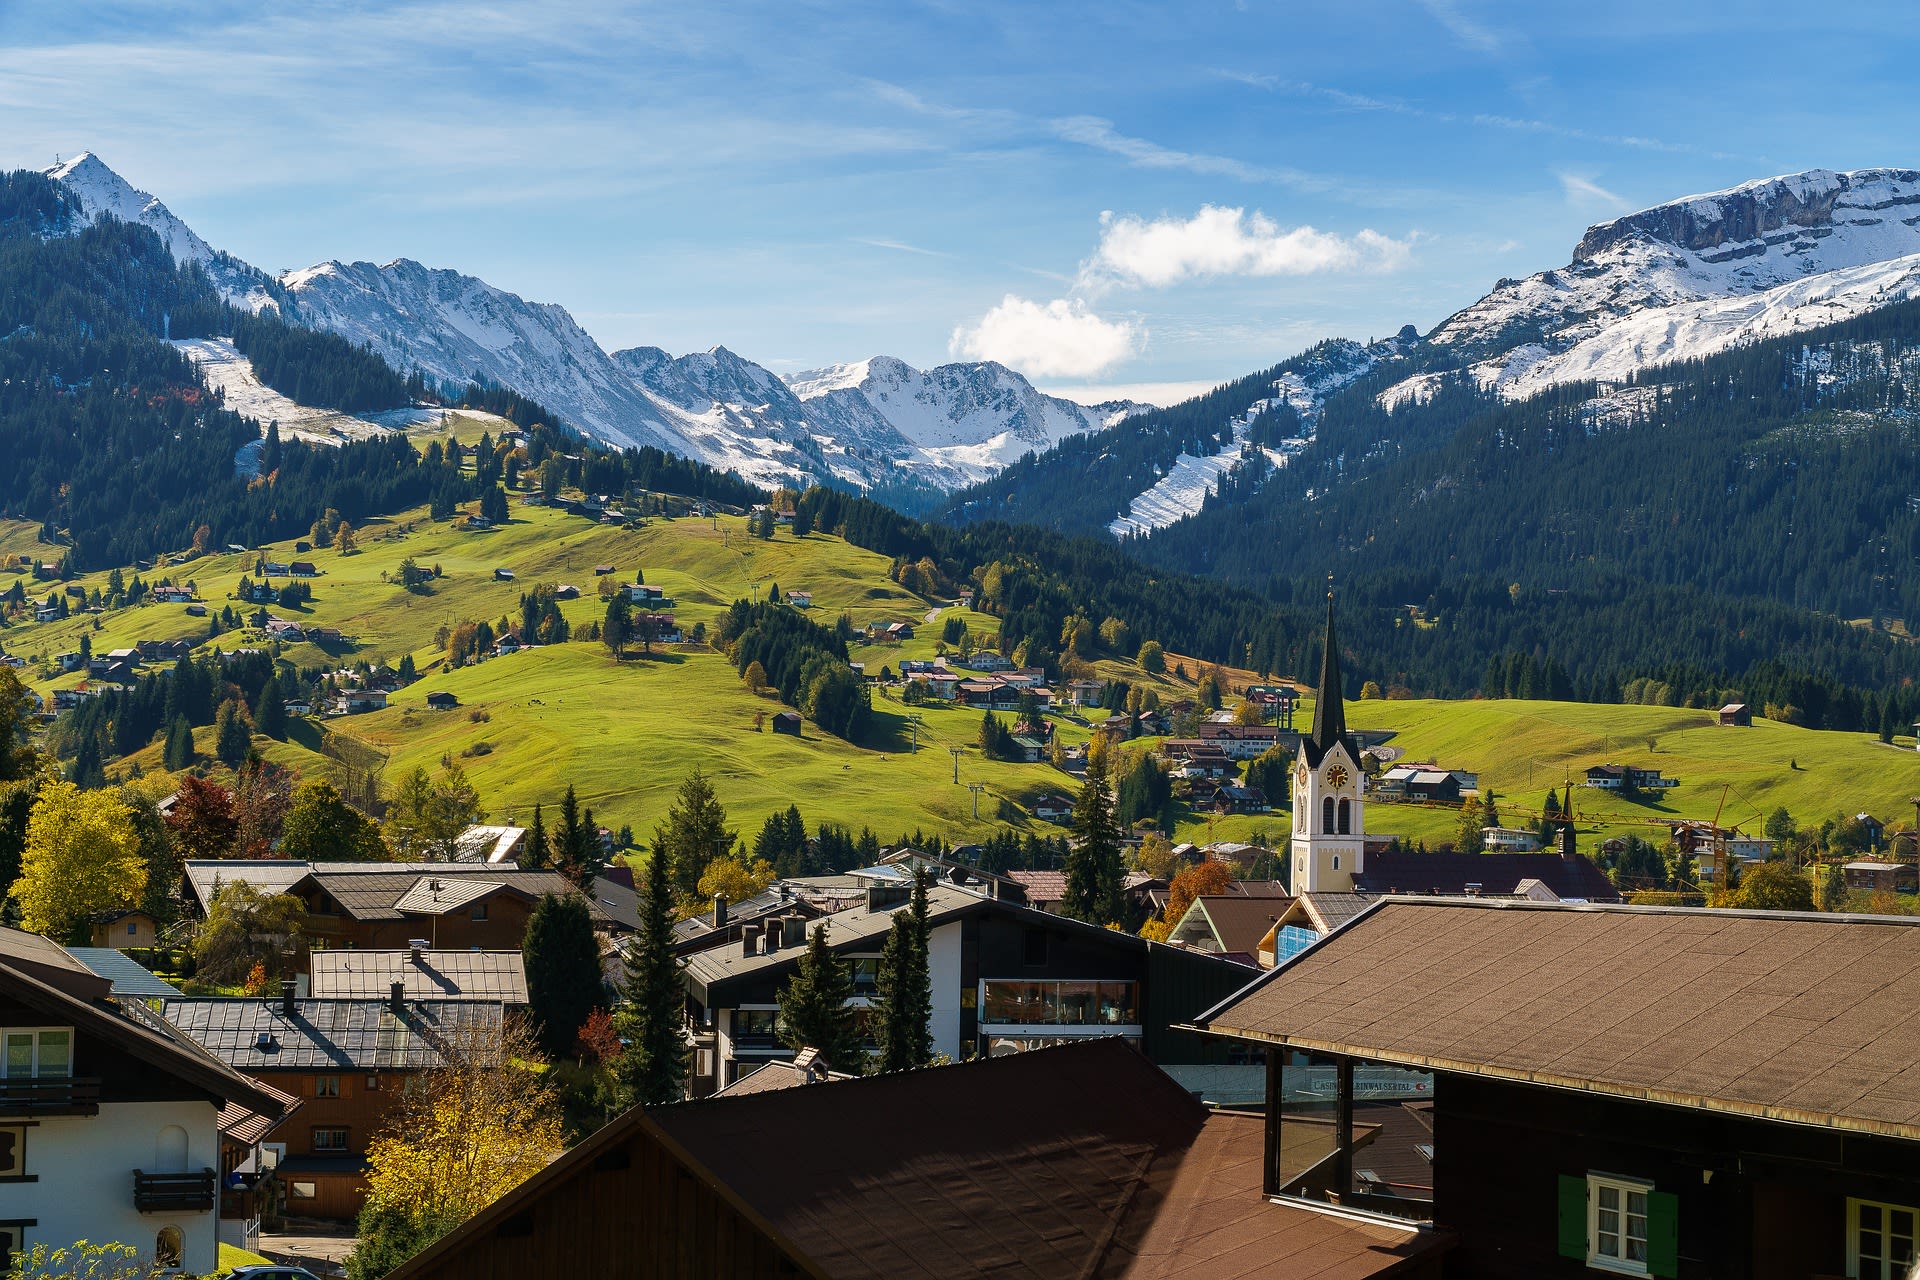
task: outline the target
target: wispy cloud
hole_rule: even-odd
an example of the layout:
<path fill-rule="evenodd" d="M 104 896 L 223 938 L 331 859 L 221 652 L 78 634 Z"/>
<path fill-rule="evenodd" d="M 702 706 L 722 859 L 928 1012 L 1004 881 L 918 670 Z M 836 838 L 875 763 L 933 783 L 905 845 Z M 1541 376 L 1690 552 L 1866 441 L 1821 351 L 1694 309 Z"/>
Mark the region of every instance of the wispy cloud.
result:
<path fill-rule="evenodd" d="M 1098 247 L 1082 274 L 1090 288 L 1109 283 L 1160 288 L 1195 279 L 1234 276 L 1295 276 L 1340 271 L 1385 271 L 1406 265 L 1411 255 L 1412 239 L 1397 240 L 1367 228 L 1348 236 L 1320 231 L 1310 226 L 1284 228 L 1258 211 L 1206 205 L 1190 218 L 1163 217 L 1147 220 L 1134 216 L 1103 215 L 1103 231 Z"/>
<path fill-rule="evenodd" d="M 1503 34 L 1463 13 L 1455 0 L 1415 0 L 1415 3 L 1466 47 L 1489 55 L 1501 53 L 1507 42 Z"/>
<path fill-rule="evenodd" d="M 853 243 L 899 252 L 938 258 L 947 258 L 953 255 L 940 250 L 931 249 L 894 239 L 854 237 Z"/>
<path fill-rule="evenodd" d="M 1276 182 L 1310 191 L 1324 191 L 1331 185 L 1328 179 L 1291 168 L 1253 165 L 1230 157 L 1180 150 L 1118 132 L 1111 121 L 1097 116 L 1071 116 L 1049 121 L 1054 134 L 1063 140 L 1122 157 L 1137 167 L 1180 170 L 1204 176 L 1221 176 L 1252 183 Z"/>
<path fill-rule="evenodd" d="M 1619 195 L 1580 175 L 1564 172 L 1555 175 L 1559 180 L 1568 202 L 1577 206 L 1597 203 L 1619 211 L 1625 211 L 1631 208 L 1631 203 Z"/>
<path fill-rule="evenodd" d="M 961 358 L 998 361 L 1033 377 L 1092 378 L 1137 354 L 1146 334 L 1130 321 L 1111 321 L 1094 314 L 1084 301 L 1059 298 L 1043 304 L 1009 294 L 974 325 L 955 328 L 949 343 L 951 353 Z"/>

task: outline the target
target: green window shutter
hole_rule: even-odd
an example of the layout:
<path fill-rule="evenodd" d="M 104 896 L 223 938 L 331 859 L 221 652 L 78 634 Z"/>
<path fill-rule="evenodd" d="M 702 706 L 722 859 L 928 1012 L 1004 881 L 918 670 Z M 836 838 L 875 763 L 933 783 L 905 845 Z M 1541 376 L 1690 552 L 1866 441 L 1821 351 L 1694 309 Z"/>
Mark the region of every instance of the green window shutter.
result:
<path fill-rule="evenodd" d="M 1653 1276 L 1671 1279 L 1678 1276 L 1678 1196 L 1672 1193 L 1650 1192 L 1648 1196 L 1648 1252 L 1649 1270 Z"/>
<path fill-rule="evenodd" d="M 1586 1261 L 1588 1252 L 1587 1225 L 1587 1182 L 1584 1177 L 1560 1175 L 1558 1182 L 1558 1256 Z"/>

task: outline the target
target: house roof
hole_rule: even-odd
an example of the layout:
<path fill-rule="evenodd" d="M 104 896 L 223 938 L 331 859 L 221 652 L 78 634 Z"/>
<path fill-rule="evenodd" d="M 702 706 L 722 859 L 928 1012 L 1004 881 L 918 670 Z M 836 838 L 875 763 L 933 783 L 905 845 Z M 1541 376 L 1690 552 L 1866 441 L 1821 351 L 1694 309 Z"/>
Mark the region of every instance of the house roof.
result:
<path fill-rule="evenodd" d="M 505 888 L 505 881 L 488 878 L 465 877 L 443 880 L 436 876 L 428 875 L 412 879 L 411 887 L 391 904 L 391 910 L 400 914 L 440 915 L 464 907 Z M 316 876 L 316 882 L 332 889 L 332 885 L 325 876 Z"/>
<path fill-rule="evenodd" d="M 120 951 L 111 948 L 77 947 L 68 949 L 71 955 L 92 972 L 111 981 L 112 995 L 148 998 L 163 998 L 182 994 L 178 989 Z"/>
<path fill-rule="evenodd" d="M 46 965 L 45 947 L 63 952 L 56 944 L 15 930 L 0 928 L 0 990 L 24 1007 L 62 1023 L 71 1022 L 80 1034 L 98 1038 L 157 1070 L 195 1086 L 221 1102 L 234 1102 L 262 1114 L 279 1115 L 279 1104 L 244 1077 L 183 1039 L 139 1001 L 115 1001 L 108 993 L 108 983 L 68 958 L 73 968 Z"/>
<path fill-rule="evenodd" d="M 495 868 L 473 863 L 352 861 L 318 863 L 286 859 L 216 860 L 189 860 L 185 867 L 187 882 L 203 908 L 216 896 L 216 888 L 242 879 L 261 894 L 286 892 L 317 869 L 332 876 L 367 875 L 394 875 L 400 873 L 451 875 L 464 874 L 499 874 Z"/>
<path fill-rule="evenodd" d="M 406 998 L 415 1000 L 440 999 L 488 1000 L 523 1006 L 529 1002 L 523 954 L 518 951 L 396 950 L 384 951 L 326 949 L 311 953 L 311 994 L 316 998 L 386 999 L 393 982 L 404 982 Z"/>
<path fill-rule="evenodd" d="M 456 838 L 460 860 L 491 864 L 511 863 L 513 855 L 527 835 L 528 828 L 510 825 L 474 825 L 467 828 Z"/>
<path fill-rule="evenodd" d="M 1192 943 L 1203 937 L 1224 953 L 1236 953 L 1248 956 L 1257 954 L 1259 944 L 1290 904 L 1290 899 L 1220 895 L 1206 895 L 1196 898 L 1171 935 L 1171 939 Z"/>
<path fill-rule="evenodd" d="M 1564 900 L 1619 902 L 1620 894 L 1591 859 L 1577 855 L 1569 859 L 1555 852 L 1526 853 L 1440 853 L 1369 851 L 1364 861 L 1364 869 L 1354 876 L 1355 888 L 1363 892 L 1378 893 L 1462 895 L 1472 891 L 1488 895 L 1512 895 L 1522 880 L 1538 880 Z"/>
<path fill-rule="evenodd" d="M 499 1003 L 445 1000 L 407 1001 L 397 1017 L 384 999 L 301 999 L 294 1002 L 293 1018 L 285 1017 L 280 998 L 219 998 L 168 999 L 161 1008 L 166 1020 L 234 1070 L 248 1072 L 325 1069 L 356 1070 L 418 1070 L 440 1066 L 442 1037 L 466 1029 L 489 1029 L 501 1026 L 505 1008 Z M 267 1048 L 261 1046 L 261 1036 L 269 1037 Z"/>
<path fill-rule="evenodd" d="M 856 1078 L 840 1073 L 829 1073 L 826 1081 L 814 1082 L 809 1080 L 809 1075 L 790 1061 L 772 1060 L 740 1077 L 732 1084 L 714 1093 L 712 1097 L 736 1097 L 749 1094 L 773 1092 L 807 1086 L 811 1083 L 829 1083 Z"/>
<path fill-rule="evenodd" d="M 1329 933 L 1356 918 L 1376 899 L 1376 895 L 1347 892 L 1310 892 L 1299 896 L 1294 908 L 1305 916 L 1316 932 Z"/>
<path fill-rule="evenodd" d="M 1221 1034 L 1440 1072 L 1455 1072 L 1745 1116 L 1920 1140 L 1920 1037 L 1910 1013 L 1920 995 L 1920 921 L 1906 918 L 1667 908 L 1388 898 L 1195 1021 Z"/>
<path fill-rule="evenodd" d="M 394 921 L 413 915 L 440 915 L 461 910 L 480 899 L 504 890 L 529 899 L 550 893 L 563 896 L 575 893 L 574 885 L 556 872 L 509 869 L 501 866 L 435 863 L 428 872 L 406 870 L 390 873 L 335 873 L 331 864 L 320 863 L 311 876 L 312 883 L 333 898 L 349 916 L 361 921 Z M 613 918 L 596 897 L 589 898 L 589 909 L 597 921 L 606 922 Z M 446 874 L 448 869 L 463 867 L 484 871 L 486 875 Z"/>
<path fill-rule="evenodd" d="M 1066 885 L 1066 874 L 1061 871 L 1030 871 L 1015 870 L 1005 873 L 1007 877 L 1022 885 L 1026 891 L 1029 901 L 1035 904 L 1057 902 L 1064 900 Z"/>
<path fill-rule="evenodd" d="M 270 1132 L 302 1105 L 301 1099 L 261 1081 L 252 1081 L 255 1088 L 280 1104 L 280 1111 L 270 1115 L 262 1114 L 236 1103 L 227 1103 L 219 1113 L 217 1125 L 222 1137 L 243 1146 L 250 1147 Z"/>

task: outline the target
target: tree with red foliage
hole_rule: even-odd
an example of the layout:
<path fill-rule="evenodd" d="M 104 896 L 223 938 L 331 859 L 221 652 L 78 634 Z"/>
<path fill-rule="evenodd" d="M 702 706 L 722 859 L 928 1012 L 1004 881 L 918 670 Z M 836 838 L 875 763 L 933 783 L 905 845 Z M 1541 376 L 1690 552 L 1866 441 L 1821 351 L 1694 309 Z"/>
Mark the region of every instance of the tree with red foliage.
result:
<path fill-rule="evenodd" d="M 1178 924 L 1197 897 L 1217 895 L 1225 892 L 1233 877 L 1233 867 L 1228 863 L 1210 860 L 1183 869 L 1171 881 L 1166 909 L 1163 918 L 1169 926 Z"/>
<path fill-rule="evenodd" d="M 239 829 L 231 792 L 218 784 L 189 774 L 182 779 L 174 804 L 165 820 L 185 859 L 218 859 L 232 856 Z"/>
<path fill-rule="evenodd" d="M 576 1037 L 575 1052 L 581 1061 L 589 1064 L 610 1063 L 619 1056 L 622 1046 L 609 1012 L 603 1008 L 595 1008 L 579 1029 Z"/>

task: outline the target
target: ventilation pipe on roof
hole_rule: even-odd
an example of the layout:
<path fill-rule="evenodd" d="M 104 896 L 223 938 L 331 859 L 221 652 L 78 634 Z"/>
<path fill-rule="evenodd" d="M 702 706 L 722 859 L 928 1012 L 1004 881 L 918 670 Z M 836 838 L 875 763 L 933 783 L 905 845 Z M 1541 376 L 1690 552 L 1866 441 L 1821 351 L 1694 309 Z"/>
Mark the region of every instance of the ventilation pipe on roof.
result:
<path fill-rule="evenodd" d="M 390 983 L 388 1004 L 390 1010 L 396 1018 L 403 1016 L 405 1009 L 405 983 L 400 981 Z"/>
<path fill-rule="evenodd" d="M 289 1020 L 295 1019 L 296 1013 L 296 982 L 292 979 L 282 979 L 280 985 L 280 1007 L 282 1016 Z"/>
<path fill-rule="evenodd" d="M 741 932 L 742 947 L 741 952 L 742 956 L 749 958 L 755 956 L 758 951 L 760 930 L 759 926 L 750 924 L 744 926 Z"/>
<path fill-rule="evenodd" d="M 718 930 L 726 928 L 728 924 L 728 899 L 726 893 L 716 893 L 713 897 L 712 922 L 714 930 Z"/>

